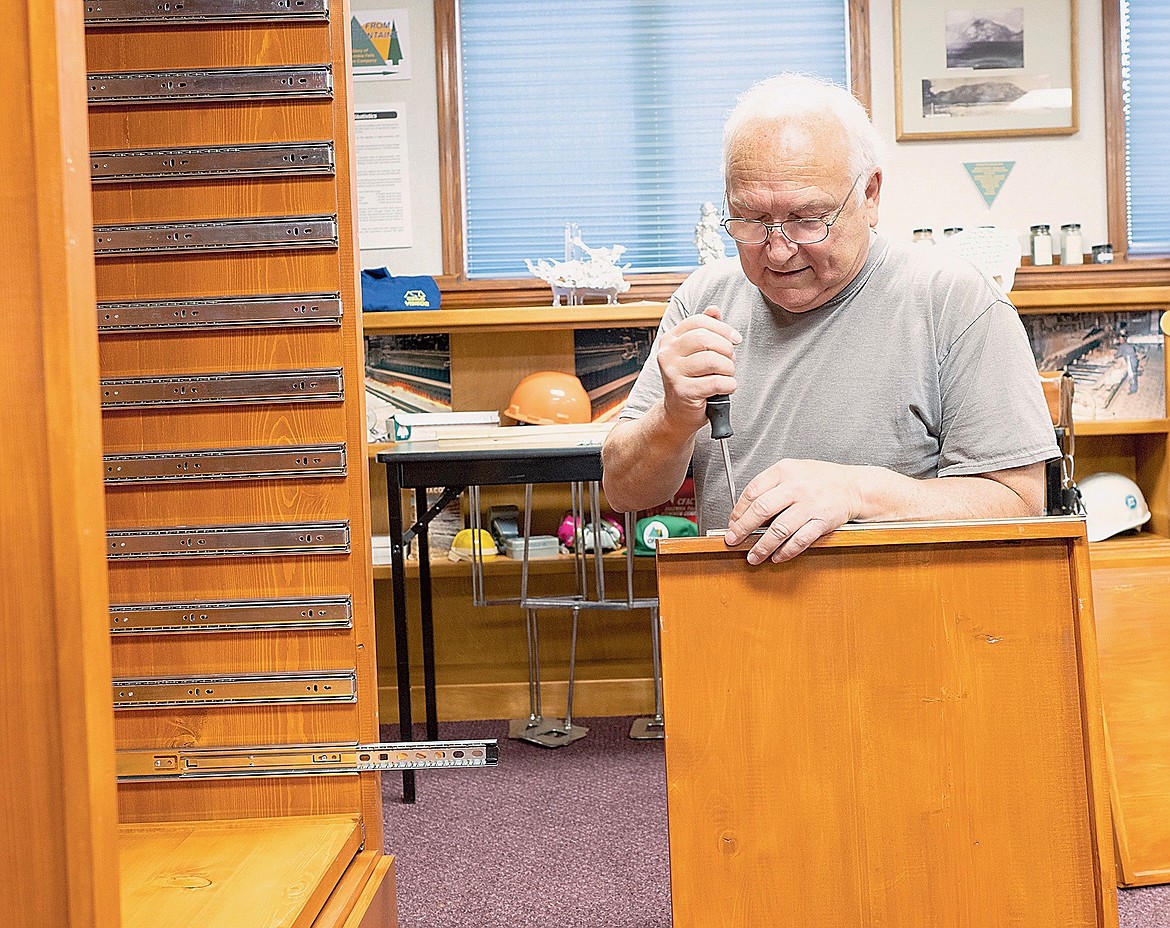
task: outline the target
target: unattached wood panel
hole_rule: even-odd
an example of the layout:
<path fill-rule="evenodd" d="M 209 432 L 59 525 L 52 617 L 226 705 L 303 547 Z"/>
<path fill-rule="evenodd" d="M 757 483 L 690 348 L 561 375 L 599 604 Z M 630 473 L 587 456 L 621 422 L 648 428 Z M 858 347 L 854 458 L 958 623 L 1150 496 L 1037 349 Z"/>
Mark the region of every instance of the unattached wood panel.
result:
<path fill-rule="evenodd" d="M 574 373 L 573 334 L 570 330 L 521 336 L 503 333 L 452 333 L 450 340 L 452 363 L 452 406 L 458 410 L 507 410 L 515 386 L 528 374 L 545 369 Z"/>
<path fill-rule="evenodd" d="M 842 925 L 953 928 L 1006 924 L 1051 928 L 1116 926 L 1095 687 L 1090 656 L 1091 632 L 1082 627 L 1067 541 L 867 546 L 858 531 L 845 547 L 815 547 L 790 563 L 749 568 L 743 555 L 706 538 L 659 548 L 666 714 L 670 722 L 667 759 L 674 923 L 677 927 Z"/>

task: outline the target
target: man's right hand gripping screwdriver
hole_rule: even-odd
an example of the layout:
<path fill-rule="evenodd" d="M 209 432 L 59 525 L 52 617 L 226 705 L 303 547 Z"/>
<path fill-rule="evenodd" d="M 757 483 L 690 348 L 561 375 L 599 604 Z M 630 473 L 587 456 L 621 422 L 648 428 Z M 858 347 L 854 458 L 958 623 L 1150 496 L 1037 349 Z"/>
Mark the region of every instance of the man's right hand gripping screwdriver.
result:
<path fill-rule="evenodd" d="M 711 437 L 719 441 L 732 504 L 733 508 L 738 498 L 732 473 L 730 454 L 727 439 L 733 435 L 730 420 L 730 396 L 725 394 L 718 394 L 708 398 L 706 402 L 706 415 L 711 424 Z"/>

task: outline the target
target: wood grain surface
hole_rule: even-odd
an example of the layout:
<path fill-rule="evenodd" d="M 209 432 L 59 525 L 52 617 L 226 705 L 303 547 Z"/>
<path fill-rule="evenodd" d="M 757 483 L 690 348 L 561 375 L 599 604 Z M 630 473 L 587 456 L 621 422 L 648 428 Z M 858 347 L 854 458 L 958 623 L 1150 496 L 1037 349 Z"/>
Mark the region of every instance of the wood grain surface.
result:
<path fill-rule="evenodd" d="M 849 925 L 947 928 L 1004 925 L 1056 928 L 1117 926 L 1095 679 L 1083 681 L 1084 648 L 1093 641 L 1082 626 L 1069 540 L 907 543 L 857 544 L 815 547 L 791 563 L 749 568 L 740 551 L 709 551 L 711 539 L 679 540 L 659 550 L 666 711 L 670 724 L 667 759 L 674 921 L 676 927 Z"/>
<path fill-rule="evenodd" d="M 167 913 L 167 925 L 209 928 L 238 928 L 245 912 L 247 923 L 278 928 L 309 928 L 362 841 L 361 825 L 356 816 L 289 817 L 278 819 L 242 820 L 216 822 L 128 824 L 120 826 L 123 925 L 127 928 L 145 928 L 159 924 L 159 912 Z"/>
<path fill-rule="evenodd" d="M 112 602 L 124 604 L 347 594 L 352 601 L 353 629 L 116 636 L 111 663 L 117 679 L 309 671 L 357 672 L 355 703 L 125 709 L 115 713 L 115 742 L 120 749 L 170 745 L 239 746 L 376 741 L 377 687 L 360 317 L 348 62 L 349 4 L 333 3 L 329 22 L 94 29 L 86 36 L 86 69 L 92 73 L 330 64 L 333 72 L 333 99 L 207 102 L 176 100 L 89 107 L 90 145 L 94 151 L 332 140 L 335 154 L 334 175 L 244 179 L 229 176 L 98 184 L 91 191 L 94 223 L 117 224 L 318 215 L 337 217 L 338 246 L 195 254 L 101 256 L 96 265 L 97 299 L 108 302 L 318 293 L 340 293 L 343 315 L 341 327 L 282 327 L 103 333 L 99 352 L 102 378 L 341 369 L 345 383 L 345 400 L 104 409 L 103 443 L 107 454 L 343 442 L 348 450 L 345 476 L 111 485 L 105 495 L 110 529 L 347 521 L 352 549 L 346 554 L 119 559 L 108 566 Z M 295 777 L 233 782 L 123 784 L 118 802 L 126 822 L 188 822 L 177 868 L 223 867 L 213 891 L 158 892 L 152 877 L 124 873 L 129 925 L 147 918 L 172 924 L 240 924 L 241 912 L 251 912 L 259 924 L 308 925 L 334 893 L 326 924 L 339 924 L 358 913 L 362 898 L 379 899 L 367 885 L 386 868 L 365 864 L 338 883 L 361 841 L 381 849 L 380 779 L 376 773 L 354 777 Z M 215 823 L 248 817 L 269 819 L 269 830 Z M 313 813 L 345 815 L 337 835 L 329 821 L 289 818 Z M 140 859 L 165 858 L 153 845 Z M 247 834 L 240 844 L 221 837 Z"/>
<path fill-rule="evenodd" d="M 0 866 L 4 876 L 2 923 L 63 928 L 115 928 L 120 924 L 110 676 L 101 479 L 91 224 L 86 173 L 76 168 L 86 163 L 85 82 L 75 65 L 84 57 L 80 8 L 71 0 L 11 5 L 0 40 L 10 85 L 0 102 L 0 154 L 5 166 L 0 196 L 0 217 L 4 230 L 6 388 L 0 395 L 4 437 L 0 458 L 0 647 L 5 695 L 0 710 L 0 791 L 4 796 Z"/>
<path fill-rule="evenodd" d="M 1093 557 L 1093 592 L 1099 638 L 1101 689 L 1110 753 L 1110 780 L 1120 884 L 1145 885 L 1170 882 L 1170 544 L 1140 544 L 1118 545 Z"/>

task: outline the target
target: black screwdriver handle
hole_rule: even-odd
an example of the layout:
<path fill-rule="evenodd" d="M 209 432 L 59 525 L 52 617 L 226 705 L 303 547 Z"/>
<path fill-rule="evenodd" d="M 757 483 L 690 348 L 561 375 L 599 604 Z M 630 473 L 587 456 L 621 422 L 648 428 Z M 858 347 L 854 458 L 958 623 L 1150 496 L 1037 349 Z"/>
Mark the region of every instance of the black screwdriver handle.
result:
<path fill-rule="evenodd" d="M 711 424 L 711 438 L 716 439 L 724 439 L 733 436 L 730 419 L 730 396 L 725 394 L 719 394 L 708 397 L 706 404 L 706 415 Z"/>

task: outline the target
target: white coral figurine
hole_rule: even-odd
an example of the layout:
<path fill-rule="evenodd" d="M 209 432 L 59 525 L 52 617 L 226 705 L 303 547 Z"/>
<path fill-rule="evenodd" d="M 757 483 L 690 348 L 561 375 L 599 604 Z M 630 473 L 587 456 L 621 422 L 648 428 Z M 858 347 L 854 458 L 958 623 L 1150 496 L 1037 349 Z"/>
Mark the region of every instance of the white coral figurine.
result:
<path fill-rule="evenodd" d="M 623 273 L 630 265 L 618 265 L 618 261 L 626 249 L 622 245 L 594 248 L 587 247 L 578 235 L 570 239 L 575 253 L 584 254 L 586 258 L 561 261 L 541 259 L 534 263 L 531 259 L 526 259 L 526 264 L 531 273 L 549 284 L 553 292 L 553 305 L 562 305 L 562 297 L 571 305 L 580 305 L 589 297 L 604 297 L 607 303 L 617 303 L 617 295 L 630 289 L 630 283 L 624 280 Z"/>

